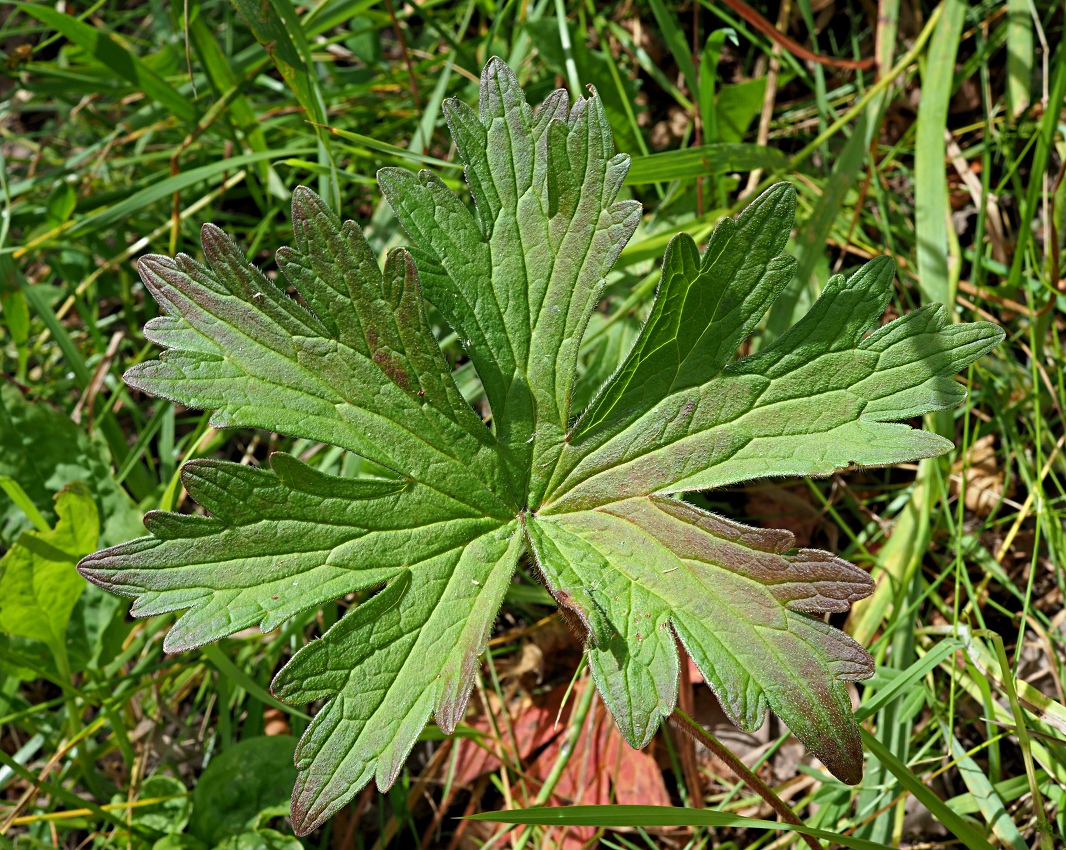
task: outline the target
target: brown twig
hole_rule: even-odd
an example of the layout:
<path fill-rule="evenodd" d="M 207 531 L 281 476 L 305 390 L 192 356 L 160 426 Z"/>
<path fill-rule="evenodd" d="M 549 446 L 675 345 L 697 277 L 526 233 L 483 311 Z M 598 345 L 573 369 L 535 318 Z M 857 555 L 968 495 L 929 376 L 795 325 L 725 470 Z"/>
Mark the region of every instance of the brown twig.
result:
<path fill-rule="evenodd" d="M 404 38 L 391 0 L 384 0 L 391 21 L 394 33 L 399 43 L 409 78 L 414 105 L 416 112 L 421 112 L 419 92 L 415 74 L 409 51 Z"/>
<path fill-rule="evenodd" d="M 434 817 L 428 827 L 424 830 L 420 846 L 422 850 L 428 849 L 443 819 L 449 808 L 456 791 L 456 785 L 450 782 L 446 786 L 446 791 L 434 813 Z M 442 743 L 441 748 L 449 748 L 449 757 L 453 757 L 451 751 L 454 745 L 457 751 L 453 755 L 458 757 L 459 753 L 457 746 L 459 742 L 458 739 L 450 738 Z M 439 835 L 436 839 L 439 843 Z M 351 847 L 349 843 L 346 847 Z"/>
<path fill-rule="evenodd" d="M 170 161 L 170 177 L 176 177 L 180 172 L 180 157 L 222 115 L 230 104 L 241 92 L 240 87 L 235 86 L 230 89 L 215 103 L 207 111 L 173 152 Z M 180 191 L 174 191 L 172 202 L 172 222 L 170 244 L 170 254 L 176 253 L 181 218 L 180 209 Z M 229 158 L 231 142 L 227 139 L 225 158 Z M 223 181 L 227 180 L 227 175 L 223 174 Z"/>
<path fill-rule="evenodd" d="M 725 746 L 681 709 L 675 709 L 669 718 L 670 725 L 681 733 L 688 735 L 698 741 L 726 764 L 738 779 L 743 782 L 760 797 L 786 822 L 796 826 L 805 827 L 804 822 L 780 798 L 777 794 Z M 823 850 L 813 837 L 799 833 L 811 850 Z"/>
<path fill-rule="evenodd" d="M 82 413 L 87 409 L 91 420 L 96 398 L 109 372 L 122 340 L 125 334 L 125 330 L 119 330 L 112 335 L 103 358 L 98 365 L 85 390 L 76 405 L 71 415 L 71 419 L 77 424 L 81 423 Z"/>
<path fill-rule="evenodd" d="M 1051 228 L 1051 238 L 1049 239 L 1051 270 L 1050 282 L 1052 287 L 1060 291 L 1061 273 L 1059 241 L 1058 232 L 1055 223 L 1055 202 L 1057 193 L 1066 173 L 1066 158 L 1060 165 L 1049 196 L 1049 208 L 1048 217 Z"/>
<path fill-rule="evenodd" d="M 866 170 L 865 178 L 861 186 L 859 196 L 847 233 L 844 245 L 840 247 L 839 255 L 833 269 L 833 274 L 839 273 L 847 253 L 847 247 L 850 243 L 853 233 L 859 222 L 861 212 L 864 208 L 874 168 L 872 163 Z"/>
<path fill-rule="evenodd" d="M 859 60 L 841 59 L 822 55 L 809 50 L 778 29 L 759 13 L 741 0 L 723 0 L 723 2 L 755 28 L 799 58 L 828 66 L 847 69 L 866 69 L 874 67 L 875 58 L 868 58 Z"/>

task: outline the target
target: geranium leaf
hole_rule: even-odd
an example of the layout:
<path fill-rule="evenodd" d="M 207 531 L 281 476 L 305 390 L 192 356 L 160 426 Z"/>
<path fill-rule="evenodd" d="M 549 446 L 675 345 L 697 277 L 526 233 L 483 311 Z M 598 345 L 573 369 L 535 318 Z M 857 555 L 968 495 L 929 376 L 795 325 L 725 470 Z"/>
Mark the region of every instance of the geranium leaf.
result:
<path fill-rule="evenodd" d="M 834 275 L 808 314 L 765 350 L 729 365 L 713 355 L 683 372 L 674 356 L 662 356 L 667 368 L 644 367 L 663 348 L 686 350 L 680 343 L 721 334 L 710 315 L 703 321 L 649 322 L 634 347 L 636 353 L 608 383 L 570 435 L 542 510 L 553 512 L 592 507 L 635 496 L 715 488 L 767 476 L 826 475 L 850 465 L 879 466 L 943 454 L 953 446 L 948 439 L 892 421 L 958 406 L 966 393 L 952 376 L 1003 340 L 1003 330 L 989 322 L 950 325 L 944 307 L 932 305 L 878 328 L 876 323 L 891 295 L 895 264 L 887 257 L 869 262 L 848 279 Z M 715 236 L 702 263 L 696 263 L 692 246 L 681 237 L 670 247 L 690 258 L 666 263 L 657 302 L 672 302 L 677 287 L 689 290 L 705 276 L 704 267 L 715 265 Z M 780 288 L 779 263 L 769 261 L 754 290 Z M 644 388 L 658 379 L 662 389 L 649 399 Z M 770 189 L 762 201 L 791 190 Z M 741 320 L 750 324 L 752 314 L 740 307 Z M 776 221 L 786 234 L 790 222 Z M 760 315 L 767 301 L 759 298 Z"/>
<path fill-rule="evenodd" d="M 667 248 L 658 295 L 644 329 L 620 370 L 598 395 L 573 429 L 572 440 L 594 431 L 616 431 L 672 393 L 700 385 L 716 376 L 732 357 L 738 345 L 750 334 L 764 313 L 791 277 L 796 264 L 792 257 L 780 257 L 795 215 L 796 193 L 788 184 L 777 184 L 753 202 L 736 221 L 725 219 L 715 230 L 702 258 L 695 243 L 685 234 L 676 235 Z"/>
<path fill-rule="evenodd" d="M 585 598 L 602 621 L 602 636 L 589 655 L 593 674 L 606 702 L 632 746 L 645 747 L 659 724 L 675 708 L 678 674 L 676 634 L 733 721 L 750 732 L 761 726 L 767 707 L 772 708 L 837 776 L 854 783 L 861 777 L 861 747 L 843 681 L 866 678 L 874 671 L 869 655 L 846 635 L 807 615 L 841 611 L 873 590 L 867 573 L 825 552 L 802 550 L 787 556 L 794 542 L 790 533 L 752 529 L 730 522 L 667 496 L 625 500 L 599 509 L 532 518 L 527 525 L 535 557 L 550 586 L 570 599 Z"/>
<path fill-rule="evenodd" d="M 206 266 L 188 257 L 145 257 L 138 263 L 142 278 L 166 314 L 145 326 L 146 337 L 168 348 L 161 358 L 130 369 L 125 376 L 128 384 L 186 405 L 215 411 L 211 421 L 218 427 L 257 427 L 279 431 L 348 448 L 413 480 L 426 482 L 481 511 L 513 516 L 496 493 L 506 491 L 491 436 L 460 396 L 425 318 L 415 267 L 404 250 L 391 252 L 382 274 L 360 229 L 352 221 L 342 225 L 317 196 L 300 187 L 292 199 L 296 247 L 279 251 L 278 264 L 316 312 L 306 309 L 252 265 L 222 231 L 207 224 L 202 232 Z"/>
<path fill-rule="evenodd" d="M 991 324 L 949 324 L 943 308 L 927 308 L 877 327 L 892 290 L 893 264 L 883 258 L 830 281 L 809 314 L 773 343 L 747 358 L 734 358 L 793 274 L 795 261 L 781 255 L 794 219 L 795 195 L 788 185 L 773 186 L 738 218 L 720 223 L 703 255 L 686 235 L 670 243 L 652 311 L 629 354 L 582 413 L 571 404 L 581 339 L 614 261 L 638 224 L 640 205 L 619 197 L 629 158 L 616 154 L 604 109 L 595 94 L 572 104 L 561 90 L 532 110 L 510 69 L 493 59 L 482 74 L 480 111 L 449 100 L 445 111 L 471 187 L 472 208 L 429 171 L 383 170 L 380 185 L 414 245 L 389 253 L 382 272 L 357 224 L 342 222 L 308 189 L 293 193 L 294 247 L 278 250 L 278 264 L 299 297 L 257 271 L 218 229 L 204 228 L 205 266 L 187 257 L 142 259 L 141 275 L 165 312 L 145 333 L 168 350 L 126 375 L 135 387 L 213 412 L 215 425 L 264 428 L 337 446 L 374 461 L 389 477 L 337 478 L 284 454 L 272 455 L 269 470 L 206 459 L 185 464 L 184 486 L 208 515 L 148 514 L 149 536 L 90 556 L 79 567 L 93 582 L 134 598 L 139 616 L 184 610 L 166 639 L 169 651 L 190 648 L 253 625 L 272 630 L 296 614 L 361 590 L 366 596 L 321 637 L 297 652 L 273 683 L 278 698 L 301 703 L 326 700 L 298 747 L 292 815 L 301 835 L 317 827 L 373 778 L 384 789 L 392 783 L 429 716 L 448 731 L 462 718 L 478 664 L 517 564 L 527 553 L 557 601 L 586 623 L 594 681 L 630 744 L 643 747 L 676 704 L 680 641 L 735 722 L 751 730 L 773 709 L 837 777 L 856 782 L 863 754 L 844 683 L 871 675 L 872 662 L 863 648 L 821 619 L 871 592 L 866 573 L 826 552 L 794 550 L 791 534 L 744 527 L 683 502 L 678 494 L 774 475 L 826 475 L 852 464 L 885 464 L 943 453 L 952 443 L 898 421 L 956 405 L 965 393 L 953 375 L 997 344 L 1003 331 Z M 426 317 L 423 295 L 455 330 L 484 388 L 490 409 L 484 422 L 462 398 Z"/>
<path fill-rule="evenodd" d="M 200 460 L 187 463 L 181 478 L 191 497 L 212 513 L 211 517 L 150 512 L 144 522 L 153 536 L 108 549 L 82 561 L 81 573 L 100 586 L 137 598 L 132 612 L 140 617 L 189 608 L 168 633 L 164 646 L 171 653 L 196 647 L 256 624 L 269 631 L 294 614 L 390 579 L 406 567 L 461 545 L 502 524 L 498 519 L 461 511 L 461 505 L 424 485 L 400 481 L 348 479 L 325 475 L 280 452 L 271 457 L 273 472 L 223 461 Z"/>
<path fill-rule="evenodd" d="M 292 816 L 297 831 L 304 834 L 350 800 L 353 792 L 375 777 L 379 788 L 390 788 L 431 713 L 440 727 L 451 733 L 464 713 L 477 671 L 478 658 L 487 641 L 524 544 L 515 520 L 508 524 L 411 567 L 368 602 L 346 615 L 323 638 L 304 647 L 274 681 L 273 691 L 281 700 L 304 702 L 336 695 L 318 714 L 297 748 L 296 761 L 302 772 L 294 790 Z"/>
<path fill-rule="evenodd" d="M 534 115 L 512 71 L 498 59 L 492 59 L 482 73 L 479 114 L 457 100 L 446 101 L 445 111 L 477 206 L 475 215 L 433 173 L 385 169 L 378 175 L 384 193 L 415 244 L 412 249 L 427 296 L 457 332 L 484 385 L 493 415 L 494 427 L 516 477 L 529 479 L 528 503 L 538 502 L 547 478 L 536 473 L 554 465 L 565 434 L 581 336 L 600 295 L 605 277 L 639 222 L 639 203 L 615 200 L 629 167 L 629 156 L 615 154 L 610 128 L 600 98 L 579 99 L 569 108 L 565 91 L 554 91 Z"/>

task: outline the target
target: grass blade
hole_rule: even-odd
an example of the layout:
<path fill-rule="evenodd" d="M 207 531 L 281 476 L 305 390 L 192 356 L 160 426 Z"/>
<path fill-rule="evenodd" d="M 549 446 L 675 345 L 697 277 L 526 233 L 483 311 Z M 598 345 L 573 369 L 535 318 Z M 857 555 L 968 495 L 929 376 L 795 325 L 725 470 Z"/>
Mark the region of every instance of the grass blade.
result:
<path fill-rule="evenodd" d="M 887 686 L 879 690 L 874 697 L 862 705 L 855 713 L 856 719 L 861 721 L 871 716 L 900 695 L 908 687 L 922 678 L 963 645 L 958 640 L 948 639 L 939 643 L 936 647 L 894 678 Z"/>
<path fill-rule="evenodd" d="M 175 176 L 153 183 L 110 206 L 106 206 L 76 222 L 67 233 L 67 238 L 80 237 L 133 217 L 147 206 L 164 199 L 177 192 L 201 182 L 220 180 L 243 166 L 275 158 L 281 160 L 308 152 L 307 146 L 290 148 L 242 155 L 222 160 L 182 172 Z"/>
<path fill-rule="evenodd" d="M 777 149 L 745 143 L 717 143 L 633 157 L 630 170 L 625 180 L 625 185 L 635 185 L 720 174 L 737 171 L 750 171 L 758 168 L 778 170 L 787 167 L 787 158 Z"/>
<path fill-rule="evenodd" d="M 266 705 L 307 721 L 313 718 L 293 706 L 275 699 L 266 689 L 261 686 L 246 672 L 237 666 L 225 655 L 217 644 L 210 644 L 202 648 L 202 652 L 220 674 L 230 679 L 234 685 L 245 690 L 248 694 Z"/>
<path fill-rule="evenodd" d="M 866 155 L 867 118 L 861 115 L 835 162 L 831 174 L 819 199 L 798 240 L 800 255 L 797 273 L 771 308 L 767 322 L 766 341 L 772 341 L 786 331 L 813 303 L 825 282 L 812 279 L 819 260 L 826 256 L 826 242 L 849 189 L 862 167 Z"/>
<path fill-rule="evenodd" d="M 1043 177 L 1047 170 L 1060 117 L 1060 109 L 1049 108 L 1041 119 L 1038 138 L 1034 150 L 1027 191 L 1019 213 L 1020 221 L 1031 222 L 1037 213 L 1041 193 L 1043 189 Z M 1066 95 L 1066 39 L 1061 39 L 1050 67 L 1052 76 L 1048 102 L 1052 104 L 1062 104 Z M 1022 279 L 1022 269 L 1026 257 L 1028 242 L 1032 235 L 1032 228 L 1026 226 L 1019 228 L 1015 250 L 1005 293 L 1006 297 L 1013 297 Z"/>
<path fill-rule="evenodd" d="M 1008 0 L 1007 63 L 1007 92 L 1008 104 L 1012 115 L 1018 118 L 1030 105 L 1030 89 L 1033 67 L 1033 25 L 1029 0 Z"/>
<path fill-rule="evenodd" d="M 130 83 L 140 91 L 186 123 L 195 123 L 198 116 L 194 105 L 137 56 L 131 53 L 112 37 L 81 21 L 52 7 L 18 3 L 17 7 L 58 32 Z"/>
<path fill-rule="evenodd" d="M 322 126 L 328 123 L 325 106 L 311 60 L 310 51 L 302 25 L 291 4 L 285 0 L 270 0 L 266 2 L 251 0 L 232 0 L 255 37 L 271 57 L 278 71 L 306 113 L 308 120 L 315 125 L 315 132 L 318 139 L 320 164 L 330 169 L 331 178 L 321 177 L 319 194 L 329 198 L 335 209 L 341 205 L 335 165 L 325 141 L 326 137 Z M 322 186 L 323 180 L 329 186 Z"/>
<path fill-rule="evenodd" d="M 965 17 L 966 5 L 962 0 L 945 0 L 944 11 L 931 40 L 929 52 L 922 75 L 922 95 L 918 110 L 915 161 L 915 228 L 920 237 L 916 246 L 919 286 L 923 303 L 953 304 L 955 295 L 949 283 L 947 222 L 950 213 L 945 168 L 945 134 L 948 106 L 953 86 L 955 62 Z"/>
<path fill-rule="evenodd" d="M 903 787 L 930 811 L 937 820 L 941 823 L 970 850 L 993 850 L 992 845 L 972 826 L 947 806 L 907 765 L 902 762 L 879 740 L 865 729 L 861 729 L 864 746 L 889 772 L 893 774 Z"/>
<path fill-rule="evenodd" d="M 793 832 L 832 842 L 853 850 L 889 850 L 886 845 L 850 836 L 810 827 L 750 818 L 713 810 L 658 806 L 624 805 L 576 805 L 564 807 L 533 807 L 520 810 L 489 812 L 472 815 L 469 819 L 499 823 L 566 826 L 616 827 L 710 827 L 755 828 Z"/>
<path fill-rule="evenodd" d="M 984 771 L 962 745 L 948 727 L 941 723 L 941 733 L 950 744 L 952 758 L 956 759 L 961 777 L 972 797 L 976 802 L 979 810 L 1000 842 L 1016 850 L 1028 850 L 1028 846 L 1020 832 L 1006 811 L 1004 803 Z"/>
<path fill-rule="evenodd" d="M 0 487 L 23 513 L 24 512 L 38 532 L 48 532 L 52 529 L 46 520 L 20 485 L 11 476 L 3 475 L 0 479 Z"/>
<path fill-rule="evenodd" d="M 698 76 L 689 47 L 673 7 L 668 7 L 660 0 L 649 0 L 649 4 L 662 35 L 673 57 L 685 80 L 690 97 L 695 97 L 698 87 Z"/>

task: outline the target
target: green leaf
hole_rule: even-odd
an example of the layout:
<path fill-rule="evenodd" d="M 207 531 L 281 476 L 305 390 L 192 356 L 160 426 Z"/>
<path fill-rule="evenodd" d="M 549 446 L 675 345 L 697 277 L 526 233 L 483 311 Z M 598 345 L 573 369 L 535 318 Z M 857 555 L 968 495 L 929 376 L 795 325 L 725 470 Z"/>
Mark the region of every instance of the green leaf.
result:
<path fill-rule="evenodd" d="M 606 275 L 638 224 L 640 207 L 635 201 L 615 201 L 629 165 L 629 156 L 615 154 L 610 127 L 600 98 L 578 99 L 569 109 L 565 90 L 552 92 L 534 116 L 513 73 L 496 58 L 483 71 L 479 113 L 457 100 L 445 101 L 445 113 L 477 205 L 476 216 L 429 170 L 416 175 L 397 169 L 383 169 L 378 176 L 384 193 L 415 244 L 411 250 L 428 297 L 456 331 L 484 386 L 493 414 L 494 428 L 524 503 L 539 501 L 541 477 L 529 473 L 553 465 L 563 443 L 581 336 L 600 295 Z"/>
<path fill-rule="evenodd" d="M 163 836 L 152 845 L 152 850 L 208 850 L 208 846 L 195 837 L 186 833 L 174 833 Z"/>
<path fill-rule="evenodd" d="M 141 532 L 140 513 L 126 492 L 116 484 L 112 475 L 110 454 L 103 443 L 90 437 L 61 411 L 43 401 L 29 402 L 16 385 L 4 382 L 0 387 L 0 476 L 13 480 L 50 524 L 56 518 L 52 505 L 54 495 L 65 486 L 75 481 L 82 481 L 91 491 L 101 518 L 101 542 L 106 545 L 129 540 Z M 4 504 L 2 514 L 4 540 L 11 541 L 30 524 L 25 512 L 14 504 Z"/>
<path fill-rule="evenodd" d="M 145 326 L 146 338 L 170 348 L 165 358 L 132 368 L 124 378 L 130 385 L 192 407 L 215 410 L 211 422 L 217 427 L 263 428 L 341 446 L 451 497 L 458 506 L 506 518 L 514 513 L 490 487 L 501 480 L 494 440 L 458 392 L 426 320 L 414 264 L 403 250 L 390 253 L 382 273 L 359 227 L 350 221 L 342 227 L 322 200 L 308 190 L 297 189 L 292 204 L 296 246 L 278 251 L 278 264 L 303 295 L 310 309 L 302 306 L 253 266 L 220 229 L 205 224 L 202 236 L 207 266 L 186 257 L 145 256 L 139 263 L 142 278 L 166 314 Z"/>
<path fill-rule="evenodd" d="M 15 479 L 9 476 L 0 476 L 0 486 L 18 509 L 23 513 L 37 531 L 51 531 L 51 526 Z"/>
<path fill-rule="evenodd" d="M 228 837 L 216 845 L 215 850 L 303 850 L 303 846 L 299 840 L 293 836 L 283 834 L 275 830 L 266 829 L 252 830 Z"/>
<path fill-rule="evenodd" d="M 51 226 L 57 226 L 68 220 L 73 213 L 77 202 L 76 192 L 73 185 L 64 181 L 57 184 L 49 194 L 46 204 L 47 214 Z"/>
<path fill-rule="evenodd" d="M 196 460 L 185 465 L 181 476 L 189 495 L 214 515 L 210 517 L 151 512 L 144 518 L 151 535 L 86 558 L 79 567 L 85 577 L 113 591 L 138 597 L 131 612 L 140 617 L 189 608 L 168 633 L 164 645 L 169 653 L 191 649 L 256 624 L 269 631 L 296 614 L 355 591 L 377 585 L 400 574 L 404 568 L 464 544 L 500 524 L 499 520 L 462 514 L 462 506 L 427 487 L 398 481 L 346 479 L 325 475 L 285 454 L 272 455 L 272 471 L 213 460 Z"/>
<path fill-rule="evenodd" d="M 125 615 L 128 608 L 127 602 L 94 586 L 86 586 L 73 611 L 65 633 L 71 670 L 74 673 L 101 668 L 122 650 L 131 627 Z"/>
<path fill-rule="evenodd" d="M 765 97 L 767 78 L 765 75 L 753 79 L 721 85 L 716 102 L 716 117 L 719 140 L 726 143 L 740 143 L 746 136 L 751 126 L 760 115 Z M 782 87 L 792 80 L 794 74 L 784 68 L 778 76 L 778 86 Z"/>
<path fill-rule="evenodd" d="M 296 758 L 301 774 L 293 794 L 293 824 L 302 835 L 333 814 L 351 798 L 353 788 L 360 788 L 375 777 L 379 788 L 391 787 L 431 712 L 439 726 L 450 734 L 464 713 L 482 651 L 512 577 L 523 542 L 514 522 L 411 567 L 369 602 L 349 613 L 322 638 L 299 651 L 273 682 L 275 695 L 290 702 L 306 702 L 337 694 L 318 714 L 297 748 Z"/>
<path fill-rule="evenodd" d="M 1030 103 L 1030 91 L 1032 84 L 1033 46 L 1033 19 L 1028 3 L 1021 0 L 1008 0 L 1007 63 L 1007 97 L 1012 116 L 1017 117 L 1023 113 Z"/>
<path fill-rule="evenodd" d="M 211 760 L 195 785 L 190 830 L 196 837 L 212 846 L 229 836 L 253 830 L 268 819 L 287 815 L 289 811 L 289 791 L 296 775 L 292 760 L 296 744 L 295 738 L 285 735 L 245 739 L 228 748 Z"/>
<path fill-rule="evenodd" d="M 0 561 L 0 630 L 9 635 L 41 641 L 51 647 L 54 654 L 66 657 L 65 634 L 73 609 L 85 587 L 75 568 L 79 560 L 97 547 L 99 528 L 98 513 L 91 493 L 85 485 L 75 482 L 63 489 L 56 497 L 55 512 L 58 519 L 52 531 L 24 531 Z"/>
<path fill-rule="evenodd" d="M 135 598 L 135 615 L 183 611 L 164 643 L 172 651 L 197 646 L 253 625 L 272 630 L 298 613 L 362 590 L 362 598 L 325 634 L 298 651 L 273 682 L 274 697 L 299 705 L 325 700 L 299 745 L 292 818 L 300 835 L 317 827 L 372 779 L 391 785 L 430 715 L 449 733 L 461 721 L 482 652 L 520 560 L 526 554 L 554 597 L 586 623 L 595 682 L 631 745 L 643 747 L 676 704 L 680 641 L 735 722 L 751 730 L 773 709 L 837 777 L 858 782 L 863 754 L 845 683 L 873 672 L 866 650 L 822 619 L 871 592 L 867 574 L 828 553 L 800 549 L 789 533 L 749 528 L 694 508 L 677 495 L 771 475 L 828 475 L 851 464 L 886 464 L 944 453 L 952 443 L 897 421 L 957 405 L 965 393 L 952 375 L 997 344 L 1003 331 L 988 323 L 948 325 L 943 308 L 927 308 L 877 327 L 892 291 L 893 265 L 883 258 L 830 281 L 806 317 L 755 355 L 735 357 L 795 272 L 795 260 L 780 256 L 793 224 L 795 192 L 779 184 L 716 229 L 703 255 L 686 235 L 670 242 L 652 312 L 619 369 L 606 379 L 605 355 L 585 368 L 598 393 L 575 383 L 581 341 L 614 262 L 639 221 L 639 205 L 620 198 L 629 158 L 616 153 L 603 105 L 596 95 L 573 103 L 559 90 L 534 112 L 507 66 L 493 59 L 482 74 L 480 110 L 449 100 L 444 107 L 475 203 L 469 207 L 434 173 L 383 169 L 380 184 L 414 246 L 389 253 L 382 272 L 357 225 L 342 222 L 306 188 L 293 193 L 294 246 L 278 251 L 278 264 L 299 298 L 259 272 L 217 228 L 204 228 L 205 266 L 186 256 L 143 258 L 140 274 L 166 314 L 148 324 L 145 335 L 167 350 L 125 376 L 132 385 L 190 407 L 210 409 L 216 426 L 261 428 L 332 444 L 372 460 L 386 478 L 335 478 L 282 453 L 263 470 L 210 459 L 186 463 L 182 481 L 208 516 L 152 512 L 145 519 L 151 536 L 85 558 L 80 570 L 96 584 Z M 451 324 L 483 385 L 489 406 L 483 421 L 462 398 L 427 320 L 423 297 Z"/>
<path fill-rule="evenodd" d="M 215 96 L 220 97 L 230 94 L 230 90 L 241 86 L 241 81 L 218 41 L 217 36 L 203 14 L 201 4 L 190 5 L 187 25 L 190 41 L 199 58 L 205 75 L 211 83 Z M 243 93 L 233 95 L 228 115 L 234 126 L 240 130 L 251 150 L 258 153 L 266 153 L 270 149 L 255 109 Z M 286 198 L 290 195 L 273 168 L 267 161 L 260 161 L 257 166 L 261 181 L 277 196 Z"/>
<path fill-rule="evenodd" d="M 1027 850 L 1028 845 L 1017 826 L 1008 813 L 1002 799 L 986 773 L 961 743 L 950 729 L 941 721 L 939 724 L 942 735 L 949 744 L 952 757 L 957 760 L 961 777 L 985 820 L 990 826 L 992 832 L 1003 846 L 1008 846 L 1016 850 Z"/>
<path fill-rule="evenodd" d="M 953 446 L 950 440 L 893 421 L 958 406 L 966 392 L 951 376 L 1000 342 L 1004 331 L 989 322 L 949 325 L 945 308 L 934 304 L 873 330 L 892 293 L 894 265 L 890 258 L 873 259 L 847 280 L 840 274 L 830 279 L 815 305 L 797 324 L 761 352 L 725 366 L 722 362 L 738 335 L 721 342 L 716 320 L 724 311 L 731 330 L 751 328 L 786 281 L 794 261 L 769 257 L 776 249 L 765 234 L 750 242 L 737 237 L 746 230 L 744 216 L 735 224 L 722 222 L 701 259 L 688 238 L 679 235 L 668 250 L 656 305 L 630 357 L 572 429 L 541 510 L 554 513 L 593 507 L 631 497 L 721 487 L 764 476 L 826 475 L 851 465 L 879 466 L 943 454 Z M 751 206 L 781 202 L 793 194 L 790 186 L 773 187 Z M 715 283 L 723 268 L 728 281 L 747 280 L 749 285 Z M 782 245 L 787 226 L 776 234 Z M 700 297 L 686 297 L 697 286 Z"/>
<path fill-rule="evenodd" d="M 147 779 L 141 784 L 137 801 L 143 804 L 133 810 L 132 819 L 150 829 L 159 832 L 170 834 L 182 832 L 189 820 L 192 803 L 182 782 L 174 777 L 158 774 Z M 113 802 L 121 803 L 125 801 L 125 797 L 117 795 Z M 154 803 L 143 805 L 147 800 L 159 800 Z"/>
<path fill-rule="evenodd" d="M 531 518 L 527 525 L 534 556 L 550 588 L 581 614 L 597 644 L 590 652 L 590 663 L 597 686 L 627 739 L 642 748 L 675 707 L 678 677 L 677 636 L 735 724 L 751 732 L 762 725 L 767 708 L 772 708 L 836 776 L 853 783 L 861 779 L 862 751 L 844 682 L 867 678 L 873 673 L 873 662 L 859 644 L 811 616 L 846 610 L 852 602 L 869 594 L 874 584 L 865 572 L 827 553 L 804 549 L 787 556 L 795 541 L 788 532 L 756 530 L 730 522 L 675 499 L 659 496 L 621 501 L 599 509 Z"/>

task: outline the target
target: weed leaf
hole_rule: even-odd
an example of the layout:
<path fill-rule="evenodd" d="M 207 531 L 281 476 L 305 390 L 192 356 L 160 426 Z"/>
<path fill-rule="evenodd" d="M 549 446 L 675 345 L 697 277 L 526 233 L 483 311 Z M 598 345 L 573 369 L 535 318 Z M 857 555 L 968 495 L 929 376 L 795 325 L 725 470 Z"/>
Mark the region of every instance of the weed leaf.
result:
<path fill-rule="evenodd" d="M 494 58 L 483 71 L 479 111 L 449 100 L 445 111 L 475 202 L 470 208 L 434 173 L 384 169 L 379 182 L 412 243 L 389 254 L 382 272 L 357 224 L 340 222 L 315 194 L 300 188 L 293 197 L 294 246 L 278 251 L 278 264 L 300 299 L 256 270 L 219 229 L 204 227 L 205 266 L 184 255 L 142 259 L 141 276 L 165 312 L 145 332 L 166 351 L 125 376 L 133 386 L 212 413 L 216 426 L 264 428 L 341 447 L 375 462 L 388 477 L 337 479 L 285 454 L 272 455 L 269 471 L 215 460 L 190 461 L 182 471 L 186 489 L 208 516 L 149 513 L 148 536 L 84 559 L 81 572 L 99 585 L 135 598 L 139 616 L 184 610 L 165 643 L 171 651 L 197 646 L 255 624 L 269 631 L 298 613 L 362 590 L 366 599 L 298 653 L 274 680 L 275 696 L 296 703 L 326 700 L 298 746 L 292 816 L 300 835 L 317 827 L 369 781 L 391 786 L 429 716 L 448 731 L 462 718 L 484 648 L 515 569 L 525 554 L 557 600 L 586 624 L 594 680 L 630 745 L 643 747 L 676 704 L 681 643 L 737 725 L 754 730 L 773 709 L 834 774 L 850 783 L 861 778 L 862 750 L 845 683 L 872 675 L 869 654 L 822 618 L 871 593 L 866 573 L 826 552 L 799 549 L 789 533 L 745 527 L 691 506 L 679 494 L 770 476 L 827 475 L 850 465 L 882 465 L 942 454 L 952 443 L 898 421 L 958 405 L 965 392 L 952 376 L 1000 342 L 1002 331 L 990 323 L 950 324 L 945 309 L 932 306 L 878 327 L 893 287 L 892 261 L 874 259 L 849 278 L 834 276 L 808 314 L 772 344 L 745 358 L 735 355 L 794 274 L 795 261 L 780 255 L 793 223 L 796 193 L 784 183 L 767 190 L 739 218 L 721 222 L 702 255 L 687 235 L 670 242 L 652 312 L 626 359 L 582 412 L 571 404 L 581 340 L 612 266 L 640 220 L 639 204 L 617 198 L 630 161 L 616 152 L 602 102 L 553 92 L 538 110 L 531 109 L 511 70 Z M 487 423 L 461 397 L 427 319 L 423 297 L 449 322 L 486 390 Z"/>
<path fill-rule="evenodd" d="M 51 649 L 61 670 L 67 670 L 66 630 L 76 604 L 86 586 L 75 571 L 75 564 L 98 545 L 99 517 L 92 494 L 82 482 L 72 482 L 57 494 L 55 501 L 56 525 L 49 531 L 25 530 L 0 561 L 0 633 L 41 641 Z"/>
<path fill-rule="evenodd" d="M 0 387 L 0 476 L 8 476 L 18 483 L 48 522 L 54 521 L 53 501 L 55 494 L 74 481 L 79 481 L 89 488 L 96 503 L 100 520 L 100 545 L 108 545 L 135 538 L 141 528 L 141 512 L 111 474 L 111 458 L 105 443 L 89 436 L 65 414 L 45 401 L 29 401 L 17 385 L 5 382 Z M 0 536 L 10 546 L 22 530 L 30 525 L 24 513 L 12 504 L 4 506 L 0 518 L 3 525 Z"/>
<path fill-rule="evenodd" d="M 379 176 L 382 190 L 414 242 L 411 250 L 428 297 L 457 332 L 484 385 L 500 445 L 525 500 L 537 502 L 545 479 L 534 472 L 553 466 L 563 443 L 581 338 L 608 273 L 639 222 L 639 203 L 615 200 L 629 167 L 629 156 L 615 153 L 609 124 L 600 98 L 579 99 L 570 107 L 565 90 L 552 92 L 534 115 L 512 72 L 498 60 L 491 60 L 482 76 L 479 113 L 457 100 L 446 101 L 447 122 L 464 163 L 476 209 L 472 212 L 429 170 L 416 175 L 397 169 L 383 169 Z"/>

